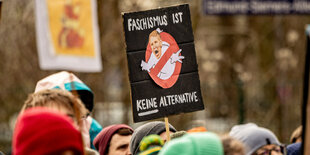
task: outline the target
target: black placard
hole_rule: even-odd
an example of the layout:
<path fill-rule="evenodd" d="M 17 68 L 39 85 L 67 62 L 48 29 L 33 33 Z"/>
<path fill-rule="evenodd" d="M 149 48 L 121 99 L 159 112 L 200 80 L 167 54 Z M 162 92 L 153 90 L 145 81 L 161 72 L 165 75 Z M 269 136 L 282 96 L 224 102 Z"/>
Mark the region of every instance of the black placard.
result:
<path fill-rule="evenodd" d="M 163 117 L 175 114 L 187 112 L 191 112 L 204 109 L 200 87 L 200 83 L 196 58 L 193 34 L 191 24 L 189 6 L 186 4 L 177 6 L 151 10 L 138 12 L 126 13 L 123 14 L 123 20 L 126 44 L 126 48 L 129 72 L 129 76 L 131 87 L 132 105 L 134 122 L 144 121 Z"/>

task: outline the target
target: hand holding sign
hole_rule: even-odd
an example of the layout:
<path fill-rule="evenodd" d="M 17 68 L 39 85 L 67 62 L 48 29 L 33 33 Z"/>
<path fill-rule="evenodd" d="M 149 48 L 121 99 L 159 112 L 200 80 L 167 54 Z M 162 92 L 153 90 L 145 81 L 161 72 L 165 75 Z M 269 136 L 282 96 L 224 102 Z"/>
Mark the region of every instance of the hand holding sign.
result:
<path fill-rule="evenodd" d="M 170 58 L 170 63 L 172 64 L 176 62 L 177 61 L 181 63 L 182 63 L 182 60 L 180 60 L 185 58 L 185 57 L 180 55 L 180 53 L 182 50 L 181 48 L 177 53 L 173 53 L 171 57 Z"/>

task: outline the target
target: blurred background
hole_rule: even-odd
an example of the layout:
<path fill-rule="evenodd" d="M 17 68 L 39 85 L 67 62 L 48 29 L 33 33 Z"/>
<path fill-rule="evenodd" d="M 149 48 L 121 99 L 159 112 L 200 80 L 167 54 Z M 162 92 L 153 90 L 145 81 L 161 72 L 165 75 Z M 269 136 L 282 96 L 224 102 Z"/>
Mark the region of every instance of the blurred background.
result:
<path fill-rule="evenodd" d="M 271 129 L 279 138 L 281 142 L 288 143 L 291 132 L 301 124 L 301 109 L 304 67 L 306 47 L 305 27 L 310 21 L 309 15 L 207 15 L 203 14 L 202 0 L 97 0 L 101 50 L 103 69 L 100 73 L 74 73 L 93 90 L 95 97 L 95 107 L 92 115 L 103 127 L 111 124 L 122 123 L 129 124 L 135 128 L 143 123 L 133 123 L 131 109 L 129 80 L 121 12 L 139 11 L 187 3 L 190 5 L 191 17 L 202 92 L 205 107 L 204 111 L 182 114 L 169 117 L 169 122 L 179 130 L 186 130 L 198 125 L 204 125 L 208 130 L 222 134 L 228 132 L 232 126 L 241 123 L 253 122 L 261 126 Z M 29 93 L 33 92 L 37 81 L 57 71 L 40 71 L 37 51 L 35 29 L 34 0 L 0 0 L 0 87 L 0 150 L 6 152 L 10 149 L 14 122 L 24 101 Z"/>

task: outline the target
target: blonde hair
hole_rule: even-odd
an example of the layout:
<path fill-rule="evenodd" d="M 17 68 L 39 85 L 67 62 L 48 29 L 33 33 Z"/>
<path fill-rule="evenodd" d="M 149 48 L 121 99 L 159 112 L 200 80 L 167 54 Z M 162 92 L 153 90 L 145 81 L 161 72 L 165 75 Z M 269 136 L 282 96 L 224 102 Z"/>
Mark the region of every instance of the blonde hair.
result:
<path fill-rule="evenodd" d="M 150 42 L 150 38 L 153 37 L 157 37 L 161 39 L 159 32 L 155 30 L 153 30 L 149 35 L 149 40 Z"/>
<path fill-rule="evenodd" d="M 290 142 L 293 143 L 295 143 L 297 140 L 298 139 L 302 137 L 302 126 L 299 126 L 299 127 L 295 129 L 290 138 Z"/>
<path fill-rule="evenodd" d="M 222 137 L 221 135 L 221 139 L 223 146 L 224 150 L 224 154 L 227 155 L 232 155 L 236 154 L 241 155 L 245 155 L 245 148 L 243 143 L 239 141 L 228 135 L 223 135 Z"/>
<path fill-rule="evenodd" d="M 80 117 L 84 117 L 88 114 L 88 110 L 86 109 L 84 105 L 78 97 L 76 97 L 71 93 L 65 90 L 55 89 L 45 89 L 47 90 L 42 90 L 38 92 L 30 94 L 24 104 L 21 110 L 21 114 L 24 110 L 34 107 L 39 107 L 37 106 L 46 107 L 53 105 L 59 108 L 61 107 L 66 109 L 74 115 L 73 117 L 78 120 L 80 118 L 76 118 L 77 116 Z"/>

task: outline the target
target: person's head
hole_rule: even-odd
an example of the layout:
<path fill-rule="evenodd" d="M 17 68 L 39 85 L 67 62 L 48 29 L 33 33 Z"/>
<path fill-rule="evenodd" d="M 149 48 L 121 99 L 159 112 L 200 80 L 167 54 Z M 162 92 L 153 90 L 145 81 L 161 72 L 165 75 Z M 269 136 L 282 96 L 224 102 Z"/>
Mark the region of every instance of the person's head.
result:
<path fill-rule="evenodd" d="M 302 142 L 302 126 L 299 126 L 299 127 L 295 129 L 291 136 L 290 141 L 292 143 Z"/>
<path fill-rule="evenodd" d="M 245 155 L 245 151 L 243 143 L 242 143 L 239 141 L 235 139 L 228 135 L 223 135 L 225 136 L 221 136 L 221 140 L 223 145 L 224 150 L 224 154 L 227 155 Z"/>
<path fill-rule="evenodd" d="M 13 155 L 38 154 L 66 154 L 83 155 L 83 143 L 81 135 L 79 131 L 74 127 L 71 119 L 64 115 L 43 107 L 37 107 L 26 110 L 22 113 L 18 117 L 14 131 L 13 138 Z"/>
<path fill-rule="evenodd" d="M 139 153 L 139 151 L 140 143 L 143 138 L 144 137 L 153 134 L 155 134 L 160 136 L 164 142 L 167 140 L 166 133 L 165 123 L 160 121 L 154 121 L 145 124 L 135 129 L 130 142 L 130 150 L 133 155 L 135 155 Z M 172 133 L 176 132 L 176 130 L 170 123 L 169 125 L 169 131 Z"/>
<path fill-rule="evenodd" d="M 144 137 L 140 143 L 140 147 L 139 148 L 140 152 L 139 155 L 157 155 L 161 149 L 164 144 L 164 142 L 159 135 L 151 134 L 153 135 L 149 135 L 145 137 Z"/>
<path fill-rule="evenodd" d="M 151 47 L 152 52 L 158 60 L 161 56 L 162 46 L 162 41 L 160 35 L 158 31 L 155 30 L 153 31 L 149 34 L 149 43 Z"/>
<path fill-rule="evenodd" d="M 268 151 L 273 155 L 278 155 L 278 154 L 282 155 L 281 151 L 282 151 L 280 142 L 278 140 L 274 133 L 272 132 L 268 129 L 262 127 L 258 127 L 256 124 L 252 123 L 248 123 L 248 124 L 237 125 L 232 128 L 229 134 L 231 136 L 236 139 L 240 141 L 245 145 L 246 155 L 259 155 L 263 152 L 268 152 Z"/>
<path fill-rule="evenodd" d="M 42 90 L 49 89 L 56 89 L 65 90 L 71 92 L 81 100 L 85 107 L 89 112 L 92 112 L 93 106 L 94 95 L 90 88 L 85 84 L 76 76 L 72 73 L 70 73 L 66 71 L 62 71 L 48 76 L 44 78 L 37 82 L 35 90 L 35 92 L 38 92 Z M 82 132 L 85 143 L 85 145 L 89 147 L 94 148 L 92 141 L 97 134 L 98 133 L 99 133 L 102 128 L 99 123 L 98 123 L 89 115 L 88 114 L 87 119 L 83 119 L 79 120 L 81 125 L 81 132 Z"/>
<path fill-rule="evenodd" d="M 66 71 L 62 71 L 48 76 L 44 78 L 37 82 L 36 86 L 35 91 L 36 92 L 47 89 L 57 89 L 66 90 L 71 92 L 76 91 L 78 96 L 89 112 L 92 112 L 93 106 L 94 95 L 90 88 L 85 84 L 77 77 L 72 73 L 70 73 Z"/>
<path fill-rule="evenodd" d="M 99 150 L 100 155 L 130 155 L 129 144 L 133 130 L 132 128 L 124 124 L 119 124 L 115 125 L 112 125 L 102 129 L 102 130 L 96 137 L 93 142 L 96 149 Z"/>
<path fill-rule="evenodd" d="M 258 149 L 252 154 L 255 155 L 268 155 L 266 154 L 271 155 L 283 155 L 281 146 L 274 144 L 268 144 L 270 145 L 265 145 Z"/>
<path fill-rule="evenodd" d="M 179 138 L 174 139 L 170 141 L 166 144 L 164 146 L 161 150 L 159 154 L 160 155 L 224 155 L 223 152 L 223 147 L 220 139 L 216 134 L 209 132 L 200 132 L 198 133 L 193 133 L 187 134 Z"/>
<path fill-rule="evenodd" d="M 72 118 L 76 124 L 78 122 L 76 116 L 76 112 L 77 114 L 78 112 L 81 117 L 85 117 L 86 116 L 88 112 L 87 110 L 79 99 L 75 97 L 69 92 L 64 90 L 53 89 L 49 90 L 47 89 L 29 95 L 22 108 L 21 113 L 27 109 L 35 107 L 44 107 L 57 111 L 66 115 Z"/>

